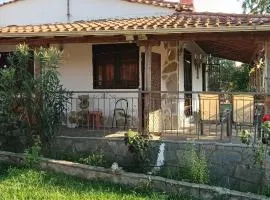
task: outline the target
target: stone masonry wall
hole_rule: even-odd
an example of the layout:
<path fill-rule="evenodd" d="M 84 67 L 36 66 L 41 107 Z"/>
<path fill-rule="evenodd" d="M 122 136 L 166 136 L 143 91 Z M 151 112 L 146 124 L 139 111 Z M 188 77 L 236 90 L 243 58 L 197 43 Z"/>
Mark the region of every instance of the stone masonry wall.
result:
<path fill-rule="evenodd" d="M 216 185 L 224 187 L 238 190 L 243 191 L 248 191 L 257 192 L 259 188 L 257 188 L 263 184 L 266 185 L 270 185 L 270 164 L 270 158 L 268 154 L 266 158 L 266 162 L 262 165 L 254 165 L 254 154 L 253 149 L 244 145 L 223 144 L 217 143 L 198 143 L 194 144 L 189 142 L 166 142 L 165 151 L 165 160 L 166 164 L 171 165 L 177 165 L 181 166 L 183 161 L 183 157 L 185 152 L 189 151 L 191 145 L 194 145 L 196 149 L 205 152 L 206 157 L 208 161 L 208 166 L 209 168 L 211 181 Z"/>
<path fill-rule="evenodd" d="M 177 92 L 178 90 L 178 83 L 179 55 L 179 47 L 178 42 L 164 42 L 165 54 L 166 55 L 163 66 L 162 67 L 161 77 L 162 81 L 166 87 L 165 91 L 173 91 Z M 178 107 L 177 94 L 169 93 L 162 95 L 162 114 L 165 127 L 162 128 L 167 129 L 171 129 L 169 128 L 177 129 L 177 117 Z"/>
<path fill-rule="evenodd" d="M 111 163 L 116 162 L 120 164 L 120 166 L 128 166 L 131 162 L 132 156 L 129 152 L 123 140 L 115 139 L 98 138 L 76 137 L 58 137 L 54 146 L 54 152 L 56 153 L 58 158 L 63 159 L 71 157 L 72 158 L 78 158 L 86 155 L 90 153 L 103 152 L 105 160 Z"/>
<path fill-rule="evenodd" d="M 40 169 L 48 171 L 53 171 L 57 173 L 63 173 L 70 176 L 75 176 L 80 177 L 86 179 L 96 179 L 113 182 L 113 183 L 127 185 L 134 187 L 139 187 L 147 189 L 155 190 L 173 194 L 179 194 L 191 197 L 195 199 L 208 200 L 226 199 L 227 200 L 267 200 L 267 197 L 246 193 L 239 192 L 217 187 L 215 187 L 199 184 L 194 184 L 180 181 L 176 181 L 156 176 L 147 175 L 141 174 L 129 173 L 122 170 L 117 170 L 107 169 L 100 167 L 96 167 L 74 163 L 65 161 L 40 158 Z M 0 151 L 0 163 L 2 162 L 16 164 L 23 164 L 24 156 L 23 154 L 17 154 L 8 152 L 4 152 Z"/>
<path fill-rule="evenodd" d="M 212 182 L 216 185 L 232 189 L 243 191 L 251 191 L 256 192 L 261 184 L 270 184 L 270 158 L 268 155 L 266 159 L 267 162 L 262 166 L 253 164 L 254 153 L 251 148 L 244 145 L 239 145 L 215 143 L 195 143 L 181 141 L 179 142 L 165 141 L 165 149 L 164 153 L 165 163 L 170 166 L 181 166 L 183 163 L 183 157 L 184 153 L 190 150 L 191 145 L 195 145 L 195 147 L 201 151 L 204 151 L 208 161 L 208 165 Z M 55 152 L 69 154 L 73 153 L 77 154 L 84 153 L 95 152 L 101 149 L 105 155 L 105 159 L 114 162 L 118 162 L 120 166 L 129 166 L 132 156 L 128 151 L 127 147 L 122 140 L 118 139 L 92 138 L 84 138 L 58 137 L 56 145 Z"/>

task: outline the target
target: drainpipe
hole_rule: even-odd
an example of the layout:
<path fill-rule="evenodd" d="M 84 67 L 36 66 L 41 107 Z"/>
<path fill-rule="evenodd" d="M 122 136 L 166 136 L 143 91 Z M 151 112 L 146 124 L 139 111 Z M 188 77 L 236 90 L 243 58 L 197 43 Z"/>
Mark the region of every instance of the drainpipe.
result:
<path fill-rule="evenodd" d="M 70 10 L 70 0 L 67 0 L 67 21 L 70 22 L 70 15 L 71 17 Z"/>

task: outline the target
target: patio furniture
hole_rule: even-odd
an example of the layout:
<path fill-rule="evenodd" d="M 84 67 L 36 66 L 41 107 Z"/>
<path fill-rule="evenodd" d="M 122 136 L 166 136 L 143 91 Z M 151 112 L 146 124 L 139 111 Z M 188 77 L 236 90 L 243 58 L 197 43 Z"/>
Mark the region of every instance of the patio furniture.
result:
<path fill-rule="evenodd" d="M 100 129 L 103 123 L 103 117 L 102 112 L 98 111 L 89 111 L 89 125 L 93 127 L 94 128 Z"/>
<path fill-rule="evenodd" d="M 127 125 L 128 115 L 127 116 L 128 107 L 128 103 L 127 99 L 120 99 L 116 101 L 114 110 L 113 115 L 112 123 L 112 127 L 113 129 L 116 125 L 116 128 L 120 128 L 119 127 L 122 121 L 124 125 L 124 129 L 126 129 Z"/>
<path fill-rule="evenodd" d="M 221 121 L 220 112 L 220 99 L 218 94 L 200 94 L 199 97 L 199 102 L 200 108 L 199 112 L 200 118 L 199 117 L 200 127 L 200 132 L 202 136 L 204 133 L 204 124 L 215 124 L 216 126 L 216 128 Z"/>
<path fill-rule="evenodd" d="M 243 126 L 248 126 L 250 127 L 254 125 L 254 115 L 255 117 L 254 108 L 254 96 L 252 95 L 244 94 L 241 94 L 237 95 L 233 95 L 233 122 L 235 123 L 236 133 L 238 136 L 238 128 L 239 126 L 241 131 Z"/>

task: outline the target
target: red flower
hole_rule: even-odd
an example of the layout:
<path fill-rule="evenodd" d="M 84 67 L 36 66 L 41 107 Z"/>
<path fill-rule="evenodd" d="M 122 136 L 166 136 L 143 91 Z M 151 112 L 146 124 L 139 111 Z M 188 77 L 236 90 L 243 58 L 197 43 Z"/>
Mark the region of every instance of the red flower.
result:
<path fill-rule="evenodd" d="M 269 114 L 265 114 L 263 117 L 263 122 L 270 121 L 270 115 Z"/>

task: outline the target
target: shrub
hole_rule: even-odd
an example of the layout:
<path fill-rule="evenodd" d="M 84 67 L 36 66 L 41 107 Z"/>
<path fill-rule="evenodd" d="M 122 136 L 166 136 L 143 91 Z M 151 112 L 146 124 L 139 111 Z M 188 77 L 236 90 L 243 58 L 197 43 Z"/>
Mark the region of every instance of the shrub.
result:
<path fill-rule="evenodd" d="M 129 130 L 126 134 L 124 139 L 125 143 L 128 147 L 129 152 L 132 153 L 133 157 L 132 162 L 132 166 L 127 169 L 136 172 L 140 172 L 144 173 L 150 171 L 150 170 L 153 166 L 151 164 L 152 160 L 153 162 L 154 157 L 151 153 L 151 151 L 154 147 L 148 139 L 143 137 L 137 132 L 136 132 Z"/>
<path fill-rule="evenodd" d="M 40 48 L 36 50 L 32 50 L 26 45 L 18 45 L 16 49 L 9 57 L 9 67 L 0 71 L 0 135 L 18 136 L 21 135 L 27 136 L 29 146 L 33 146 L 32 135 L 40 135 L 41 144 L 44 149 L 49 149 L 50 145 L 59 129 L 61 125 L 61 115 L 64 111 L 69 98 L 69 94 L 60 83 L 58 75 L 58 67 L 62 53 L 55 48 Z M 39 72 L 35 72 L 35 77 L 29 70 L 29 63 L 33 63 L 34 59 L 39 68 Z"/>
<path fill-rule="evenodd" d="M 40 153 L 41 149 L 40 144 L 40 140 L 38 136 L 37 136 L 33 138 L 34 142 L 34 145 L 30 148 L 25 150 L 24 164 L 29 167 L 32 167 L 39 164 L 40 158 Z"/>
<path fill-rule="evenodd" d="M 105 161 L 103 152 L 96 152 L 98 153 L 93 153 L 89 154 L 89 156 L 85 158 L 80 158 L 79 161 L 80 163 L 92 166 L 104 166 L 106 165 L 106 161 Z"/>
<path fill-rule="evenodd" d="M 207 159 L 206 161 L 205 153 L 200 151 L 198 154 L 193 146 L 189 151 L 184 154 L 184 169 L 183 167 L 184 178 L 196 183 L 204 183 L 204 184 L 209 182 L 209 172 L 207 164 Z"/>
<path fill-rule="evenodd" d="M 251 144 L 252 140 L 252 134 L 247 130 L 242 130 L 240 135 L 240 139 L 243 144 L 247 144 L 247 145 Z"/>
<path fill-rule="evenodd" d="M 183 162 L 178 166 L 171 166 L 165 165 L 161 168 L 160 175 L 164 177 L 172 179 L 181 181 L 183 180 L 196 183 L 204 184 L 209 183 L 209 172 L 206 158 L 204 152 L 201 152 L 197 153 L 194 146 L 193 145 L 190 149 L 183 154 Z"/>

